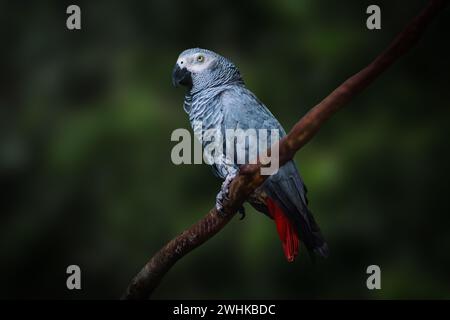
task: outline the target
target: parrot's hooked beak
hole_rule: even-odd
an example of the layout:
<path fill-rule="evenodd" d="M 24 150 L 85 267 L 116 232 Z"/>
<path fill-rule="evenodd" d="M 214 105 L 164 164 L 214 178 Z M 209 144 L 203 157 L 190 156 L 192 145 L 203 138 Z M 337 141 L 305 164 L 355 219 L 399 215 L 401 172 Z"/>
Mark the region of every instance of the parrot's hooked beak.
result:
<path fill-rule="evenodd" d="M 192 86 L 192 81 L 191 72 L 189 71 L 185 68 L 180 68 L 178 64 L 176 64 L 173 71 L 172 76 L 172 81 L 174 86 L 177 87 L 178 85 L 182 85 L 186 86 L 189 88 L 193 87 Z"/>

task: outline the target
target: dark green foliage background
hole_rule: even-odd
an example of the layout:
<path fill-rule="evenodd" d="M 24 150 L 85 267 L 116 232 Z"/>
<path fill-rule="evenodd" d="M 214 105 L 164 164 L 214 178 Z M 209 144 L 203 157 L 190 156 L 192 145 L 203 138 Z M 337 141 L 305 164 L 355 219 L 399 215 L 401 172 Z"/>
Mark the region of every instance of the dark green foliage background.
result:
<path fill-rule="evenodd" d="M 212 208 L 220 183 L 206 166 L 172 165 L 170 133 L 177 128 L 190 128 L 182 106 L 184 90 L 171 88 L 171 71 L 179 52 L 190 47 L 206 47 L 231 58 L 239 67 L 249 88 L 259 96 L 287 129 L 346 78 L 370 62 L 427 2 L 423 1 L 298 0 L 280 1 L 74 1 L 82 7 L 82 31 L 70 32 L 65 27 L 67 2 L 61 1 L 0 1 L 0 175 L 2 191 L 0 213 L 0 298 L 118 298 L 130 280 L 157 249 Z M 449 59 L 450 9 L 434 22 L 418 45 L 324 126 L 318 135 L 295 157 L 309 190 L 310 204 L 332 249 L 330 258 L 313 265 L 304 252 L 293 265 L 285 261 L 273 222 L 248 207 L 245 221 L 233 220 L 222 232 L 179 262 L 165 277 L 154 298 L 450 298 L 449 126 L 450 120 Z M 366 7 L 374 2 L 382 7 L 382 31 L 370 31 L 365 28 Z M 366 266 L 377 263 L 382 268 L 382 291 L 366 290 Z M 82 269 L 82 291 L 66 290 L 66 266 L 77 263 Z"/>

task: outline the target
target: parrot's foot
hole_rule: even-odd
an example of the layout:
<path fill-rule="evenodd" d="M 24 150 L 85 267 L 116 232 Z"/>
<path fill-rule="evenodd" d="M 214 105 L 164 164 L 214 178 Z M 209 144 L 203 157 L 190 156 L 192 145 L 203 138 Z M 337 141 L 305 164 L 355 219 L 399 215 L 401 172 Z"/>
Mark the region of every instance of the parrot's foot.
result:
<path fill-rule="evenodd" d="M 220 190 L 216 197 L 216 208 L 218 212 L 221 216 L 225 216 L 224 208 L 223 205 L 224 201 L 228 201 L 229 200 L 228 195 L 229 191 L 229 187 L 231 183 L 232 180 L 236 177 L 237 173 L 238 172 L 234 173 L 228 174 L 222 185 Z"/>

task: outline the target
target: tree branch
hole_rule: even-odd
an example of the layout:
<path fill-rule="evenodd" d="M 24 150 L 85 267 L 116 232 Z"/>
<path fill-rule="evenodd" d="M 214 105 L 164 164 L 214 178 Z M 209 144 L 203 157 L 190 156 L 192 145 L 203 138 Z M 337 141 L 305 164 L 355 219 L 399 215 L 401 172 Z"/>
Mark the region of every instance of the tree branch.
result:
<path fill-rule="evenodd" d="M 306 114 L 279 143 L 279 165 L 281 166 L 293 158 L 296 152 L 306 144 L 316 133 L 327 119 L 346 104 L 366 87 L 400 57 L 413 47 L 434 17 L 448 5 L 449 0 L 430 0 L 422 12 L 415 18 L 408 25 L 394 40 L 387 49 L 380 54 L 372 63 L 348 79 Z M 231 219 L 238 209 L 252 192 L 263 183 L 267 176 L 260 175 L 260 165 L 248 165 L 240 169 L 240 174 L 234 179 L 230 187 L 229 200 L 224 203 L 225 216 L 218 215 L 215 208 L 211 209 L 207 215 L 168 243 L 152 257 L 131 282 L 122 298 L 127 299 L 147 299 L 152 293 L 168 270 L 181 258 L 189 252 L 202 244 L 222 229 Z"/>

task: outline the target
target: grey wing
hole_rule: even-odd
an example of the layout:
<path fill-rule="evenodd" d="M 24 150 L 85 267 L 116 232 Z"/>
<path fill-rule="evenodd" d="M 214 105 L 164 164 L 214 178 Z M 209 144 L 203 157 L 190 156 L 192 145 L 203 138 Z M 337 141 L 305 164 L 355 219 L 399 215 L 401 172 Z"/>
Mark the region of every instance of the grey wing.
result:
<path fill-rule="evenodd" d="M 244 87 L 240 86 L 236 86 L 221 93 L 221 103 L 223 107 L 224 119 L 223 126 L 228 129 L 278 129 L 280 132 L 280 136 L 285 136 L 285 131 L 269 110 L 265 106 L 262 102 L 260 102 L 254 94 Z"/>
<path fill-rule="evenodd" d="M 245 143 L 241 140 L 240 146 L 245 152 L 245 158 L 237 159 L 237 151 L 233 160 L 240 165 L 249 163 L 251 160 L 255 160 L 260 153 L 266 151 L 274 141 L 270 139 L 278 139 L 285 135 L 285 131 L 277 120 L 265 106 L 258 100 L 254 94 L 244 87 L 238 85 L 232 89 L 223 92 L 221 96 L 221 102 L 223 109 L 223 130 L 228 129 L 241 129 L 241 133 L 244 131 Z M 239 149 L 237 143 L 239 139 L 229 139 L 228 133 L 224 132 L 225 140 L 224 142 L 230 144 L 233 142 L 235 151 Z M 262 138 L 266 138 L 265 145 L 263 142 Z M 252 143 L 250 136 L 254 138 Z"/>
<path fill-rule="evenodd" d="M 259 129 L 277 129 L 280 137 L 285 135 L 285 132 L 279 123 L 266 107 L 258 100 L 254 94 L 244 87 L 240 86 L 235 86 L 228 88 L 220 93 L 217 103 L 221 110 L 223 116 L 221 125 L 222 135 L 224 138 L 224 143 L 223 147 L 225 157 L 226 155 L 226 145 L 227 139 L 226 130 L 231 129 L 233 130 L 238 129 L 246 130 L 251 129 L 255 129 L 259 138 Z M 223 164 L 213 164 L 213 173 L 220 178 L 224 179 L 226 175 L 226 171 Z M 238 163 L 236 151 L 232 156 L 226 158 L 232 162 L 232 165 L 236 170 L 242 163 Z M 249 161 L 249 143 L 246 139 L 245 150 L 245 159 Z M 268 134 L 267 148 L 271 145 L 270 134 Z M 236 143 L 233 150 L 237 150 Z M 256 149 L 255 155 L 259 154 Z M 259 145 L 254 145 L 257 149 Z"/>
<path fill-rule="evenodd" d="M 319 255 L 326 256 L 328 250 L 319 228 L 308 208 L 308 201 L 306 196 L 307 190 L 297 169 L 293 161 L 289 161 L 274 175 L 267 179 L 262 188 L 271 197 L 281 206 L 286 216 L 296 225 L 300 238 L 305 244 L 309 250 L 318 253 Z M 242 87 L 238 87 L 233 90 L 229 90 L 223 93 L 221 99 L 224 115 L 223 126 L 228 129 L 278 129 L 280 133 L 280 138 L 285 135 L 285 131 L 276 119 L 266 107 L 248 90 Z"/>

